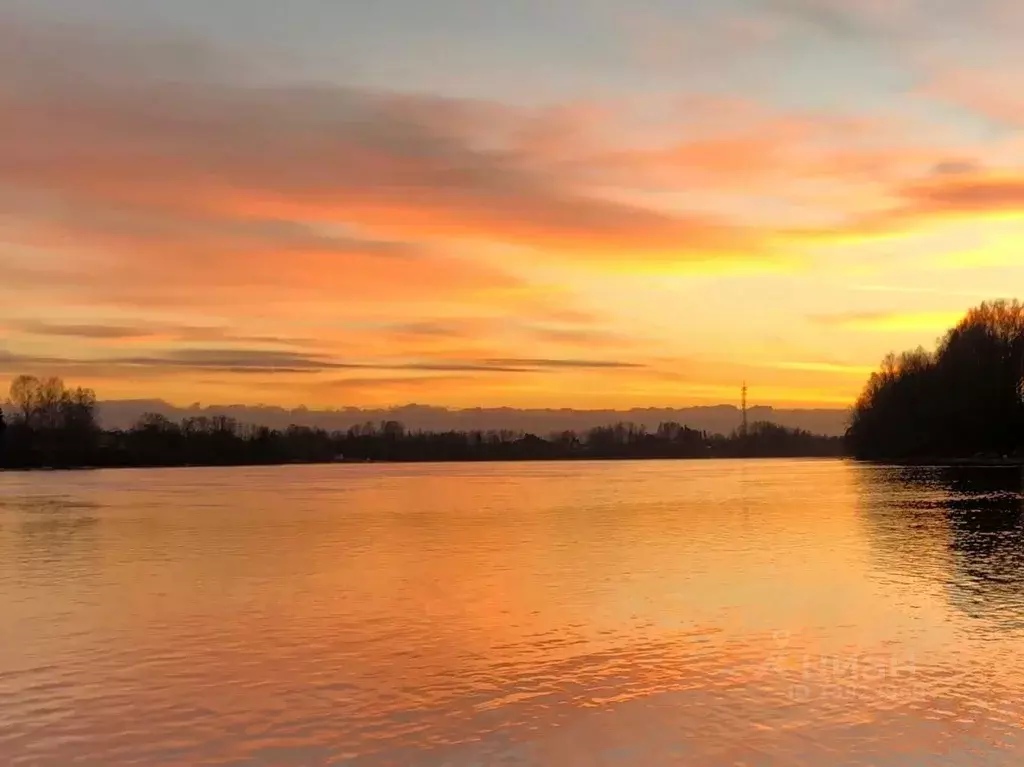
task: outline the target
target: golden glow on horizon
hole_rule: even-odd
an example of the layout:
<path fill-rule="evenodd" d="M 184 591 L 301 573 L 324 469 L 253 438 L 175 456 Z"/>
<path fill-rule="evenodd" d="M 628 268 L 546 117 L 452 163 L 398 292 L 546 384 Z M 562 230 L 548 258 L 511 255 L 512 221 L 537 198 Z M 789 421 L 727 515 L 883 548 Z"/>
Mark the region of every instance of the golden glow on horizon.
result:
<path fill-rule="evenodd" d="M 932 332 L 940 335 L 956 324 L 963 316 L 963 312 L 921 312 L 902 314 L 853 314 L 841 317 L 832 324 L 837 327 L 848 330 L 886 333 L 901 332 Z M 860 372 L 870 372 L 873 368 L 859 367 Z"/>

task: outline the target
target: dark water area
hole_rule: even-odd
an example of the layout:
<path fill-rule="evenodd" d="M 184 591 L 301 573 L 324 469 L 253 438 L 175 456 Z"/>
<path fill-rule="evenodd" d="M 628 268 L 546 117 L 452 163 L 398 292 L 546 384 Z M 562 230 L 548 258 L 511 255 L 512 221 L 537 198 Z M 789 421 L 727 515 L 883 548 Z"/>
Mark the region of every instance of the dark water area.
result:
<path fill-rule="evenodd" d="M 14 765 L 687 765 L 1019 765 L 1024 757 L 1024 485 L 1020 468 L 898 468 L 832 460 L 527 463 L 521 464 L 349 465 L 3 474 L 0 485 L 0 763 Z"/>

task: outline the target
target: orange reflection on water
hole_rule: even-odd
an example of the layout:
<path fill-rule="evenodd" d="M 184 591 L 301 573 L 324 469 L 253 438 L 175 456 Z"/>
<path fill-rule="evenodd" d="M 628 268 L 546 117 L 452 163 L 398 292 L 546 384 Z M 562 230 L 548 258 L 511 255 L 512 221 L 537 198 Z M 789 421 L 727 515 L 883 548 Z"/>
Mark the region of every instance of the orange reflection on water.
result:
<path fill-rule="evenodd" d="M 81 756 L 94 763 L 451 764 L 901 764 L 944 756 L 963 763 L 1014 764 L 1021 753 L 1024 617 L 1024 545 L 1018 475 L 973 479 L 932 471 L 909 472 L 830 461 L 687 462 L 295 467 L 3 476 L 0 480 L 0 606 L 11 619 L 0 658 L 0 754 L 11 764 L 62 764 Z"/>

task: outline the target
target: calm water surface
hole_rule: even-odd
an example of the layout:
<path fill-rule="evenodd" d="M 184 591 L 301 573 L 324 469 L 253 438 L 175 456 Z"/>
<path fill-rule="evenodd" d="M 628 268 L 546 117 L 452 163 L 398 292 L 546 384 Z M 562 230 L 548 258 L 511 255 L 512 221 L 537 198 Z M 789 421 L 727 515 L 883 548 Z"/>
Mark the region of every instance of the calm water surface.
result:
<path fill-rule="evenodd" d="M 297 467 L 0 475 L 0 765 L 788 765 L 1019 765 L 1024 763 L 1024 530 L 1020 471 L 993 469 L 962 473 L 860 466 L 837 461 L 706 462 Z"/>

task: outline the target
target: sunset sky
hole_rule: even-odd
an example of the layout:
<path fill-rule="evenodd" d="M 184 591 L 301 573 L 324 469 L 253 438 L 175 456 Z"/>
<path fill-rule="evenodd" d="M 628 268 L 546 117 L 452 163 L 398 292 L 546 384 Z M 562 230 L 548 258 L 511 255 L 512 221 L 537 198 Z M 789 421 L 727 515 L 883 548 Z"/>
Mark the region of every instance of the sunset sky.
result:
<path fill-rule="evenodd" d="M 0 386 L 19 373 L 53 374 L 96 388 L 101 398 L 161 397 L 173 402 L 382 406 L 416 402 L 453 406 L 590 407 L 677 406 L 734 402 L 745 379 L 755 404 L 845 407 L 886 352 L 933 342 L 964 310 L 986 298 L 1013 297 L 1024 278 L 1024 2 L 1005 0 L 215 0 L 0 0 Z"/>

